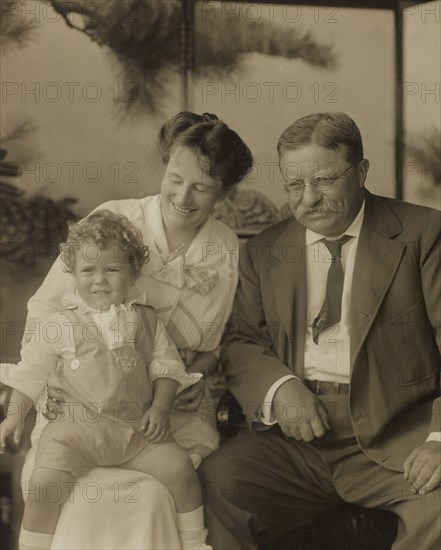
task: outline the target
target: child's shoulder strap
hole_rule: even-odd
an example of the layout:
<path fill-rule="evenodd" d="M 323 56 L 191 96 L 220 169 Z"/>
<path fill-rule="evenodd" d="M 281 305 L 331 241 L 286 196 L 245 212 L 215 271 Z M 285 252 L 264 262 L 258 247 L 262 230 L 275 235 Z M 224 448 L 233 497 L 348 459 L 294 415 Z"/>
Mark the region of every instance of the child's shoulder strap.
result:
<path fill-rule="evenodd" d="M 135 303 L 133 306 L 139 317 L 143 326 L 144 332 L 147 328 L 151 327 L 153 334 L 155 334 L 158 320 L 155 310 L 152 306 L 144 304 Z"/>

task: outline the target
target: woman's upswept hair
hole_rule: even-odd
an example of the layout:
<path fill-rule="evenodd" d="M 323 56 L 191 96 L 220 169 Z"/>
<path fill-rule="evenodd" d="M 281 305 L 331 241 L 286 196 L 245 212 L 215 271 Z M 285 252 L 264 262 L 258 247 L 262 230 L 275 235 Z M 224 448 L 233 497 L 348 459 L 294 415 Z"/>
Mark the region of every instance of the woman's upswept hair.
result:
<path fill-rule="evenodd" d="M 232 187 L 240 182 L 251 170 L 253 163 L 253 159 L 251 151 L 236 132 L 232 130 L 214 114 L 206 113 L 199 115 L 191 112 L 183 111 L 164 123 L 159 132 L 158 141 L 158 148 L 160 156 L 164 164 L 168 163 L 171 155 L 176 148 L 180 146 L 186 147 L 192 150 L 200 160 L 202 168 L 207 175 L 222 182 L 224 192 L 228 192 Z"/>
<path fill-rule="evenodd" d="M 354 120 L 346 114 L 341 112 L 334 113 L 316 113 L 301 118 L 297 120 L 285 129 L 278 141 L 277 150 L 280 158 L 286 151 L 294 150 L 306 145 L 315 144 L 328 149 L 337 150 L 341 144 L 346 146 L 346 160 L 352 164 L 359 162 L 364 159 L 362 140 L 360 132 Z"/>
<path fill-rule="evenodd" d="M 71 273 L 75 270 L 76 253 L 84 243 L 93 243 L 99 250 L 110 249 L 115 250 L 115 258 L 118 258 L 118 254 L 122 251 L 126 253 L 132 269 L 132 273 L 135 278 L 139 276 L 143 266 L 149 260 L 149 250 L 143 241 L 142 233 L 126 216 L 117 214 L 105 209 L 100 209 L 77 222 L 70 222 L 66 241 L 60 244 L 61 259 L 67 272 Z"/>

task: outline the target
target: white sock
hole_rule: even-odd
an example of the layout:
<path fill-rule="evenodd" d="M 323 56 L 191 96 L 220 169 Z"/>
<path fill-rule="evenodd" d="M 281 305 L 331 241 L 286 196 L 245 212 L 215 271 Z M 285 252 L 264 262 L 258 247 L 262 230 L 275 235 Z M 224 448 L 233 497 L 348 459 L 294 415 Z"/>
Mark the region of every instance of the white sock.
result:
<path fill-rule="evenodd" d="M 190 512 L 184 513 L 177 513 L 177 517 L 176 522 L 182 550 L 212 550 L 212 547 L 206 544 L 207 531 L 204 527 L 204 509 L 202 505 L 200 507 Z"/>
<path fill-rule="evenodd" d="M 178 531 L 181 530 L 199 530 L 204 528 L 204 508 L 202 504 L 200 507 L 192 511 L 184 513 L 177 513 L 177 517 L 176 522 Z"/>
<path fill-rule="evenodd" d="M 53 538 L 53 534 L 39 533 L 31 531 L 27 531 L 22 527 L 20 531 L 19 540 L 19 550 L 50 550 L 51 543 Z"/>

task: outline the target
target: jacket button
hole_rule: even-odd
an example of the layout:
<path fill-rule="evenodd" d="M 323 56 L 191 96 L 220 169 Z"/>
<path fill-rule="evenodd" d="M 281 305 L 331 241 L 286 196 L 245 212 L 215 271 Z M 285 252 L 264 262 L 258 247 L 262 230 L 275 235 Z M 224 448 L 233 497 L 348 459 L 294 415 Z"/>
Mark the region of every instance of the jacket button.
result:
<path fill-rule="evenodd" d="M 80 365 L 80 361 L 77 359 L 73 359 L 71 362 L 70 366 L 72 370 L 74 370 L 78 369 Z"/>

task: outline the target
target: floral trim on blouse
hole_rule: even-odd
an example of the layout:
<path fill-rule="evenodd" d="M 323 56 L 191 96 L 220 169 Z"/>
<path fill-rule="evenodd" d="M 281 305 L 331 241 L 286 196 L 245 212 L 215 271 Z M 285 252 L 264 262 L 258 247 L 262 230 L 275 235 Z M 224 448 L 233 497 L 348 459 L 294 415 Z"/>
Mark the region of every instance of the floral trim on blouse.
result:
<path fill-rule="evenodd" d="M 187 287 L 202 295 L 208 294 L 217 284 L 219 280 L 219 274 L 215 269 L 207 267 L 201 264 L 189 265 L 185 265 L 185 257 L 183 253 L 184 244 L 182 245 L 166 256 L 162 252 L 158 244 L 154 244 L 165 266 L 151 276 L 156 280 L 178 288 L 182 288 Z"/>

